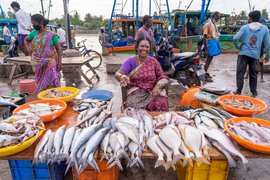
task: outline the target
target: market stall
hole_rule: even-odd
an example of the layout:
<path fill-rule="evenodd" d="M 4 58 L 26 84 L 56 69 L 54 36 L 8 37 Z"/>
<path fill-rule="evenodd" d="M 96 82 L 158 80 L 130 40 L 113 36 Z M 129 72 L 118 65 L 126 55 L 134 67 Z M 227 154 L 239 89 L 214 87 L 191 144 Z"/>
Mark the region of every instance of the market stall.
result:
<path fill-rule="evenodd" d="M 175 162 L 176 170 L 179 177 L 185 177 L 186 179 L 199 177 L 207 179 L 211 177 L 221 179 L 221 178 L 226 179 L 228 175 L 228 171 L 229 165 L 225 156 L 218 150 L 213 146 L 208 149 L 208 153 L 210 158 L 210 164 L 199 164 L 194 161 L 194 165 L 188 164 L 187 166 L 183 167 L 181 163 Z M 54 133 L 65 125 L 65 128 L 68 129 L 75 126 L 83 128 L 83 126 L 87 126 L 83 123 L 78 124 L 78 116 L 82 114 L 84 111 L 83 107 L 88 105 L 81 105 L 78 109 L 74 108 L 74 103 L 68 102 L 65 110 L 60 117 L 50 122 L 45 124 L 47 133 L 50 129 Z M 87 177 L 87 175 L 99 176 L 99 178 L 109 177 L 117 179 L 119 171 L 118 166 L 111 166 L 114 167 L 108 170 L 106 166 L 107 162 L 106 160 L 99 162 L 99 160 L 103 155 L 102 150 L 98 149 L 93 157 L 98 160 L 98 165 L 102 173 L 95 172 L 94 169 L 88 167 L 80 173 L 80 178 Z M 33 160 L 35 151 L 37 144 L 41 142 L 40 137 L 35 143 L 25 150 L 15 154 L 7 156 L 0 157 L 1 160 Z M 270 155 L 263 154 L 251 151 L 239 145 L 240 151 L 245 158 L 270 158 Z M 179 120 L 174 120 L 169 123 L 162 125 L 162 127 L 156 124 L 155 133 L 158 134 L 168 126 L 173 125 L 178 125 L 182 123 L 177 121 Z M 141 154 L 141 158 L 145 159 L 150 158 L 157 158 L 147 147 Z M 159 116 L 164 113 L 156 112 L 148 112 L 153 117 Z M 113 114 L 112 117 L 117 118 L 128 115 L 127 113 L 123 114 L 119 113 L 120 114 Z M 77 175 L 73 167 L 73 173 L 74 177 Z M 66 167 L 65 163 L 61 162 L 62 167 Z M 88 123 L 88 127 L 89 127 L 95 123 Z M 73 109 L 80 111 L 80 114 Z M 66 168 L 59 168 L 63 171 Z M 173 116 L 175 112 L 172 112 L 172 116 Z M 156 120 L 162 123 L 163 122 L 156 119 Z M 181 116 L 183 114 L 177 114 Z M 117 129 L 121 131 L 121 128 Z M 200 110 L 197 111 L 200 113 Z M 149 138 L 153 136 L 149 136 Z"/>

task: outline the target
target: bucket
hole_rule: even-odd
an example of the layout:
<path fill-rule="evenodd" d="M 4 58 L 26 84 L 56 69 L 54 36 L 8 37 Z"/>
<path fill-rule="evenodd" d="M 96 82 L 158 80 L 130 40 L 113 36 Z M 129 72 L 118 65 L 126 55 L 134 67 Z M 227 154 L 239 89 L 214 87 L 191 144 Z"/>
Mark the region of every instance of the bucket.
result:
<path fill-rule="evenodd" d="M 200 90 L 201 86 L 195 86 L 193 87 L 192 87 L 186 90 L 181 96 L 179 100 L 179 104 L 180 108 L 194 108 L 196 109 L 201 107 L 201 102 L 197 99 L 193 97 L 195 93 L 196 93 Z"/>
<path fill-rule="evenodd" d="M 25 80 L 20 80 L 19 83 L 20 93 L 35 94 L 37 90 L 37 88 L 36 81 L 33 79 L 23 79 Z"/>

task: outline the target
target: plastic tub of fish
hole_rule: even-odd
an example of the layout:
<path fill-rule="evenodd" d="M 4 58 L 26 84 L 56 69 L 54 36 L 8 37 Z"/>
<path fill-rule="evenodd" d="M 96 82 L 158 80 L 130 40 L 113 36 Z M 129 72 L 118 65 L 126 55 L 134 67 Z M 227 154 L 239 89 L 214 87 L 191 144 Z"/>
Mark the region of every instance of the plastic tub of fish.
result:
<path fill-rule="evenodd" d="M 17 114 L 15 113 L 22 114 L 30 115 L 32 114 L 37 115 L 41 117 L 45 123 L 55 120 L 58 117 L 64 112 L 67 107 L 67 105 L 64 101 L 60 100 L 36 100 L 38 101 L 33 101 L 20 106 L 13 111 L 13 114 Z"/>
<path fill-rule="evenodd" d="M 20 152 L 31 146 L 37 139 L 37 137 L 35 134 L 34 136 L 30 138 L 22 143 L 18 143 L 18 144 L 2 148 L 0 148 L 0 157 L 12 155 Z M 40 130 L 38 134 L 38 137 L 40 137 L 44 131 L 45 130 Z M 45 127 L 44 125 L 41 121 L 41 125 L 44 129 Z"/>
<path fill-rule="evenodd" d="M 250 116 L 258 114 L 267 110 L 267 104 L 260 100 L 248 96 L 238 95 L 234 95 L 230 94 L 228 95 L 224 95 L 219 97 L 218 99 L 218 103 L 227 111 L 233 114 L 240 116 Z"/>
<path fill-rule="evenodd" d="M 78 89 L 74 87 L 60 87 L 58 88 L 54 88 L 43 91 L 38 94 L 38 98 L 41 99 L 46 100 L 50 99 L 51 100 L 62 100 L 66 102 L 68 102 L 72 100 L 79 92 L 79 89 Z"/>
<path fill-rule="evenodd" d="M 262 126 L 269 128 L 270 128 L 270 122 L 265 120 L 261 119 L 246 117 L 236 117 L 238 118 L 233 118 L 225 122 L 225 129 L 234 140 L 241 145 L 246 148 L 256 152 L 265 153 L 270 154 L 270 145 L 265 145 L 259 144 L 245 139 L 239 136 L 230 130 L 229 127 L 233 122 L 237 123 L 242 121 L 246 121 L 248 123 L 255 122 L 257 125 Z M 270 144 L 270 142 L 268 143 Z"/>

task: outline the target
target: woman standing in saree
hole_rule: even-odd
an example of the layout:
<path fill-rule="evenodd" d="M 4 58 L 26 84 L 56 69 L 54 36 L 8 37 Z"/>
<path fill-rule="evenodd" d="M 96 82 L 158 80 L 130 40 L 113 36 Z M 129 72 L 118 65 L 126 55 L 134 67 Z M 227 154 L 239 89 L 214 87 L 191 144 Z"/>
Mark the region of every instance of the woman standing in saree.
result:
<path fill-rule="evenodd" d="M 131 107 L 137 109 L 145 109 L 149 111 L 168 111 L 168 101 L 164 87 L 168 82 L 168 78 L 162 70 L 161 66 L 155 58 L 148 56 L 151 48 L 151 41 L 147 38 L 139 38 L 137 44 L 135 47 L 137 54 L 133 57 L 128 58 L 122 65 L 120 69 L 116 72 L 115 77 L 120 83 L 122 87 L 123 86 L 128 88 L 127 96 L 125 104 L 125 107 Z"/>
<path fill-rule="evenodd" d="M 60 72 L 62 69 L 62 56 L 58 37 L 54 32 L 47 30 L 46 26 L 48 22 L 41 14 L 36 14 L 31 17 L 31 19 L 34 29 L 25 39 L 25 43 L 26 47 L 31 55 L 31 63 L 34 73 L 35 71 L 35 76 L 37 84 L 37 93 L 49 88 L 56 87 L 60 87 Z M 31 47 L 29 43 L 29 42 L 31 42 Z"/>

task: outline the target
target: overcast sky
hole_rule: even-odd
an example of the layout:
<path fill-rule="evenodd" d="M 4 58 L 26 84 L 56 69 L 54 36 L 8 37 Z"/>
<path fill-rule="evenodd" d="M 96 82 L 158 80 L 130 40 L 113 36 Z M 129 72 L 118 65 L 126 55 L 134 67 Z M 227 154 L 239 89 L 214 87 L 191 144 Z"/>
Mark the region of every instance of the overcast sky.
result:
<path fill-rule="evenodd" d="M 85 13 L 90 13 L 97 16 L 102 15 L 106 18 L 109 18 L 111 13 L 112 7 L 114 0 L 69 0 L 69 11 L 77 10 L 83 20 Z M 223 13 L 227 13 L 231 14 L 234 10 L 238 13 L 243 10 L 249 12 L 249 7 L 248 0 L 212 0 L 210 6 L 210 11 L 219 11 Z M 32 14 L 39 13 L 41 10 L 41 5 L 40 0 L 17 0 L 20 4 L 22 9 Z M 52 0 L 52 6 L 50 15 L 50 19 L 57 17 L 61 17 L 63 14 L 63 0 Z M 267 11 L 270 12 L 270 0 L 250 0 L 255 9 L 262 10 L 263 8 L 267 8 Z M 148 14 L 148 8 L 149 0 L 140 0 L 139 9 L 140 15 Z M 194 0 L 192 4 L 189 9 L 192 10 L 200 10 L 201 6 L 201 0 Z M 179 4 L 179 0 L 168 0 L 169 4 L 170 10 L 177 9 Z M 4 11 L 7 11 L 12 0 L 0 0 L 0 4 L 1 4 Z M 124 14 L 128 14 L 128 12 L 131 12 L 131 4 L 132 0 L 127 0 L 127 4 L 124 10 Z M 181 0 L 182 2 L 179 9 L 185 9 L 191 0 Z M 152 12 L 156 10 L 155 6 L 154 1 L 160 2 L 166 2 L 166 0 L 152 0 Z M 49 0 L 43 0 L 45 10 L 48 10 Z M 117 2 L 125 2 L 126 0 L 117 0 Z M 161 9 L 165 9 L 164 5 Z"/>

